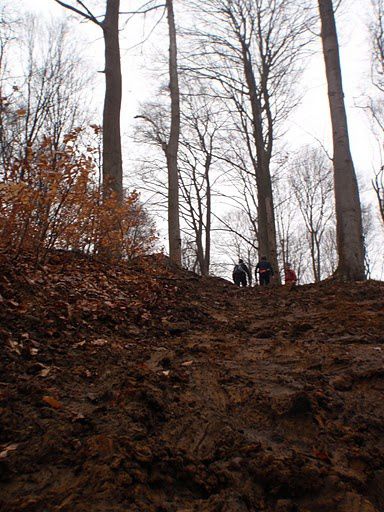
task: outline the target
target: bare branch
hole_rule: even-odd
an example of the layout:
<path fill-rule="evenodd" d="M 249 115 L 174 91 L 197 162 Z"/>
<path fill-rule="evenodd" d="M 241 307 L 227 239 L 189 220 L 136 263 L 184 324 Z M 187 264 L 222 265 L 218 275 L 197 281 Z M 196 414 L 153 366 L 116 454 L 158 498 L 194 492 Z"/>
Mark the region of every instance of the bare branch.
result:
<path fill-rule="evenodd" d="M 63 7 L 76 13 L 77 14 L 101 27 L 103 26 L 101 22 L 94 16 L 84 4 L 81 0 L 77 0 L 78 3 L 84 8 L 86 12 L 84 12 L 81 10 L 61 0 L 53 0 L 57 3 Z"/>
<path fill-rule="evenodd" d="M 157 5 L 148 7 L 138 11 L 122 11 L 119 13 L 125 15 L 129 14 L 131 15 L 142 14 L 147 14 L 147 13 L 160 8 L 165 8 L 166 6 L 166 4 L 159 4 Z"/>

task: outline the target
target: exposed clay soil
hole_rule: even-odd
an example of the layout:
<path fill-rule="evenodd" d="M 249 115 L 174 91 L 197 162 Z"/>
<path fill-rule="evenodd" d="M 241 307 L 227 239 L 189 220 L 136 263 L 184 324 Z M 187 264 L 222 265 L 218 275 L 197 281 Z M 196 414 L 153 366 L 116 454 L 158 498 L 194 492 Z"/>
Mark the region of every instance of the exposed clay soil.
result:
<path fill-rule="evenodd" d="M 331 282 L 295 288 L 242 289 L 217 278 L 201 278 L 184 271 L 172 271 L 164 258 L 149 258 L 133 268 L 114 267 L 78 256 L 57 252 L 44 267 L 34 268 L 28 258 L 17 262 L 0 255 L 0 329 L 1 347 L 0 402 L 0 511 L 5 512 L 261 512 L 384 512 L 384 283 L 370 282 L 350 285 Z"/>

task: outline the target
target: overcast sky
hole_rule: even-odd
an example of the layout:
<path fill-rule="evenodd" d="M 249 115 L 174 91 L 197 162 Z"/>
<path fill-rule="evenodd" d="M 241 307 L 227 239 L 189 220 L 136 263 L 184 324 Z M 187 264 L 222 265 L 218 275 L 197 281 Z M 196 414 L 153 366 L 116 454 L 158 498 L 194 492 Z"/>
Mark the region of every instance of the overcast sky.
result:
<path fill-rule="evenodd" d="M 341 7 L 337 17 L 341 53 L 345 98 L 348 114 L 352 152 L 358 173 L 368 181 L 373 171 L 378 165 L 378 146 L 376 140 L 372 138 L 366 116 L 356 105 L 363 105 L 363 94 L 370 88 L 370 52 L 366 28 L 369 12 L 369 0 L 347 0 Z M 293 146 L 299 146 L 306 142 L 313 143 L 315 137 L 329 146 L 331 135 L 329 120 L 329 112 L 322 56 L 320 51 L 311 60 L 299 86 L 306 91 L 303 101 L 289 120 L 288 139 Z M 150 92 L 148 73 L 144 70 L 144 66 L 150 66 L 147 49 L 151 46 L 150 42 L 144 47 L 131 48 L 136 44 L 140 43 L 152 20 L 136 17 L 122 33 L 123 37 L 121 42 L 124 72 L 124 101 L 122 117 L 123 131 L 127 132 L 137 110 L 138 103 L 146 100 Z M 102 41 L 97 27 L 92 27 L 90 23 L 85 24 L 73 18 L 74 25 L 91 43 L 88 52 L 95 56 L 96 66 L 99 70 L 102 65 Z M 32 10 L 44 16 L 64 16 L 69 14 L 52 0 L 19 0 L 20 10 Z M 101 103 L 103 92 L 102 74 L 99 80 L 99 92 L 97 96 Z M 140 3 L 129 1 L 130 8 Z M 97 5 L 98 1 L 92 0 L 88 5 Z M 124 9 L 124 0 L 120 3 Z"/>

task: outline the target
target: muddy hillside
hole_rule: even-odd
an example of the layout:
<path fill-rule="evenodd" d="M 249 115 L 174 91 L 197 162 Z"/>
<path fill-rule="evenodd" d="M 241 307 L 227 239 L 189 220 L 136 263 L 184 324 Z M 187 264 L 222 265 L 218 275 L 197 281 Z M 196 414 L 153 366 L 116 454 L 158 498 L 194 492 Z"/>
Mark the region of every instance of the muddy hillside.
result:
<path fill-rule="evenodd" d="M 0 511 L 10 512 L 383 512 L 384 502 L 384 283 L 337 284 L 333 282 L 295 288 L 241 289 L 221 279 L 199 277 L 189 272 L 173 270 L 164 258 L 151 257 L 131 267 L 115 267 L 79 256 L 56 252 L 44 266 L 35 266 L 27 258 L 16 262 L 4 255 L 0 255 Z"/>

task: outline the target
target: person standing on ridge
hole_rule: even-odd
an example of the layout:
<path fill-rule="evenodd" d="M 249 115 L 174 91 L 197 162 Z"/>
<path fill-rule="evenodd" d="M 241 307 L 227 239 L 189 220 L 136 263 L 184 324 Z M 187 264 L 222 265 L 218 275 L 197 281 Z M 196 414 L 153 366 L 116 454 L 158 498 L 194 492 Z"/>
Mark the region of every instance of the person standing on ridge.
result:
<path fill-rule="evenodd" d="M 297 281 L 297 276 L 295 272 L 292 268 L 290 263 L 287 262 L 284 267 L 285 279 L 285 284 L 288 284 L 293 286 L 296 285 Z"/>
<path fill-rule="evenodd" d="M 260 285 L 263 286 L 269 285 L 271 276 L 275 275 L 274 274 L 274 271 L 271 265 L 267 260 L 265 256 L 262 256 L 261 259 L 256 266 L 255 270 L 255 274 L 256 282 L 260 281 L 259 282 Z M 259 278 L 258 280 L 257 274 L 259 274 Z"/>
<path fill-rule="evenodd" d="M 233 281 L 237 286 L 241 286 L 246 287 L 247 285 L 247 279 L 249 283 L 250 281 L 250 273 L 248 267 L 241 258 L 239 261 L 234 267 L 233 272 L 232 278 L 233 276 Z"/>

